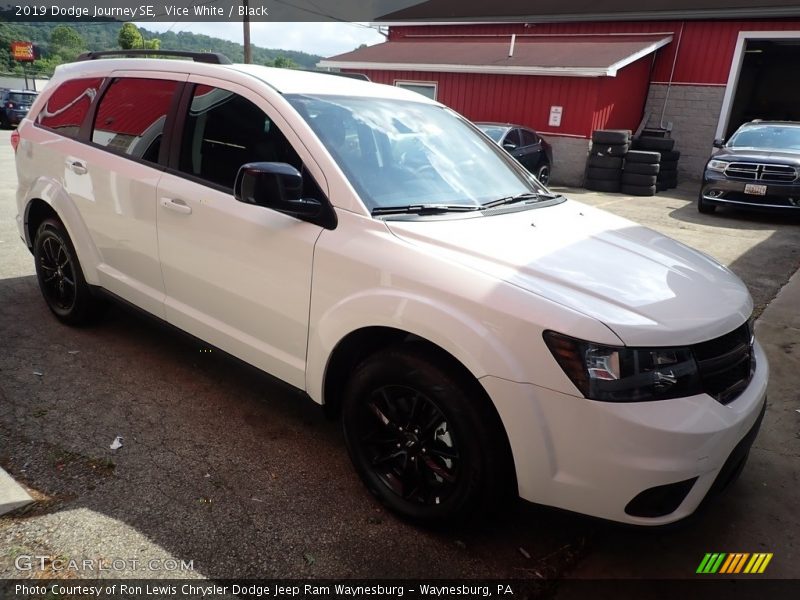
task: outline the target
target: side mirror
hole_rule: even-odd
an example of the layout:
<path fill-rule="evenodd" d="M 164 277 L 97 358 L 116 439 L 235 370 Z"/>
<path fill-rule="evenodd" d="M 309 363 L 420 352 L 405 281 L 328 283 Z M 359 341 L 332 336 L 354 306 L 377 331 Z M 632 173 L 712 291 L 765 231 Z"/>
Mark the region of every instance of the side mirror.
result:
<path fill-rule="evenodd" d="M 724 145 L 724 139 L 719 138 L 714 140 L 713 145 L 714 148 L 722 148 Z"/>
<path fill-rule="evenodd" d="M 294 167 L 286 163 L 264 162 L 245 163 L 239 170 L 234 185 L 234 196 L 237 201 L 264 207 L 301 219 L 312 219 L 320 215 L 323 205 L 317 200 L 312 198 L 302 199 L 303 179 L 301 173 Z"/>

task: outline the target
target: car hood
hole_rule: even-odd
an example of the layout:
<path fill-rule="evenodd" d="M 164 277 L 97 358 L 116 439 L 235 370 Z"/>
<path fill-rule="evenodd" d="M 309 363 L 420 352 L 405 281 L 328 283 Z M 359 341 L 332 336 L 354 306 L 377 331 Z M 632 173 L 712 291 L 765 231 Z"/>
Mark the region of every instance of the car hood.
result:
<path fill-rule="evenodd" d="M 773 150 L 762 150 L 742 148 L 743 149 L 722 148 L 713 154 L 712 158 L 719 160 L 732 161 L 749 161 L 776 164 L 789 164 L 795 166 L 800 166 L 800 152 L 792 152 Z"/>
<path fill-rule="evenodd" d="M 662 346 L 691 344 L 717 337 L 740 326 L 752 313 L 752 301 L 748 291 L 739 278 L 707 256 L 657 232 L 577 202 L 567 201 L 557 205 L 485 217 L 441 220 L 387 220 L 386 224 L 394 234 L 408 243 L 425 247 L 426 253 L 463 264 L 603 322 L 628 346 Z M 558 329 L 557 323 L 541 323 L 542 327 Z"/>

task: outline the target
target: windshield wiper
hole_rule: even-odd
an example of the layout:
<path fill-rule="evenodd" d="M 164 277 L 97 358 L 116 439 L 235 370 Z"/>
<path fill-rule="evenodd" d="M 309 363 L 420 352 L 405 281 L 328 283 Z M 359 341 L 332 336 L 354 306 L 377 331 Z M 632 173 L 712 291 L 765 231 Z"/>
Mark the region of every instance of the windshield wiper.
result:
<path fill-rule="evenodd" d="M 496 200 L 485 203 L 481 205 L 481 209 L 493 208 L 499 206 L 534 200 L 544 200 L 556 198 L 557 196 L 541 193 L 533 193 L 529 192 L 527 193 L 523 193 L 513 196 L 504 197 Z"/>
<path fill-rule="evenodd" d="M 418 204 L 414 205 L 383 207 L 376 207 L 371 212 L 372 216 L 399 214 L 411 214 L 428 215 L 441 214 L 451 212 L 467 212 L 481 210 L 481 206 L 452 205 L 432 204 Z"/>

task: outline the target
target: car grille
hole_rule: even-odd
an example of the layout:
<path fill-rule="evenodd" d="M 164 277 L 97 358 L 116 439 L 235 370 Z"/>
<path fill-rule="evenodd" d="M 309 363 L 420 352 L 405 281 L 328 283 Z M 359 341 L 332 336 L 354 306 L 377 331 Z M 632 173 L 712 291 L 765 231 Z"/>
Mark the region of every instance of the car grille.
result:
<path fill-rule="evenodd" d="M 742 162 L 732 162 L 725 169 L 725 175 L 732 178 L 749 180 L 762 182 L 785 183 L 790 183 L 795 181 L 798 177 L 797 171 L 794 166 L 785 165 Z"/>
<path fill-rule="evenodd" d="M 735 330 L 718 338 L 692 346 L 692 351 L 697 362 L 704 392 L 710 395 L 723 404 L 728 404 L 738 397 L 750 382 L 754 370 L 753 339 L 749 323 L 745 323 Z"/>

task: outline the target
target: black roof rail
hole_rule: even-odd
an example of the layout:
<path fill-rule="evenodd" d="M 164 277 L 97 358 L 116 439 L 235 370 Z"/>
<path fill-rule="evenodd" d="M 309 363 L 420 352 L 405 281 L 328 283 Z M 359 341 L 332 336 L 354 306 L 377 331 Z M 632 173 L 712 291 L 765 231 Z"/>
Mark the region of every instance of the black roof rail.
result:
<path fill-rule="evenodd" d="M 76 61 L 85 61 L 108 57 L 125 57 L 129 58 L 142 57 L 171 57 L 190 58 L 197 62 L 213 64 L 232 64 L 229 58 L 220 53 L 181 51 L 169 50 L 131 49 L 128 50 L 92 51 L 83 53 L 77 57 Z"/>

